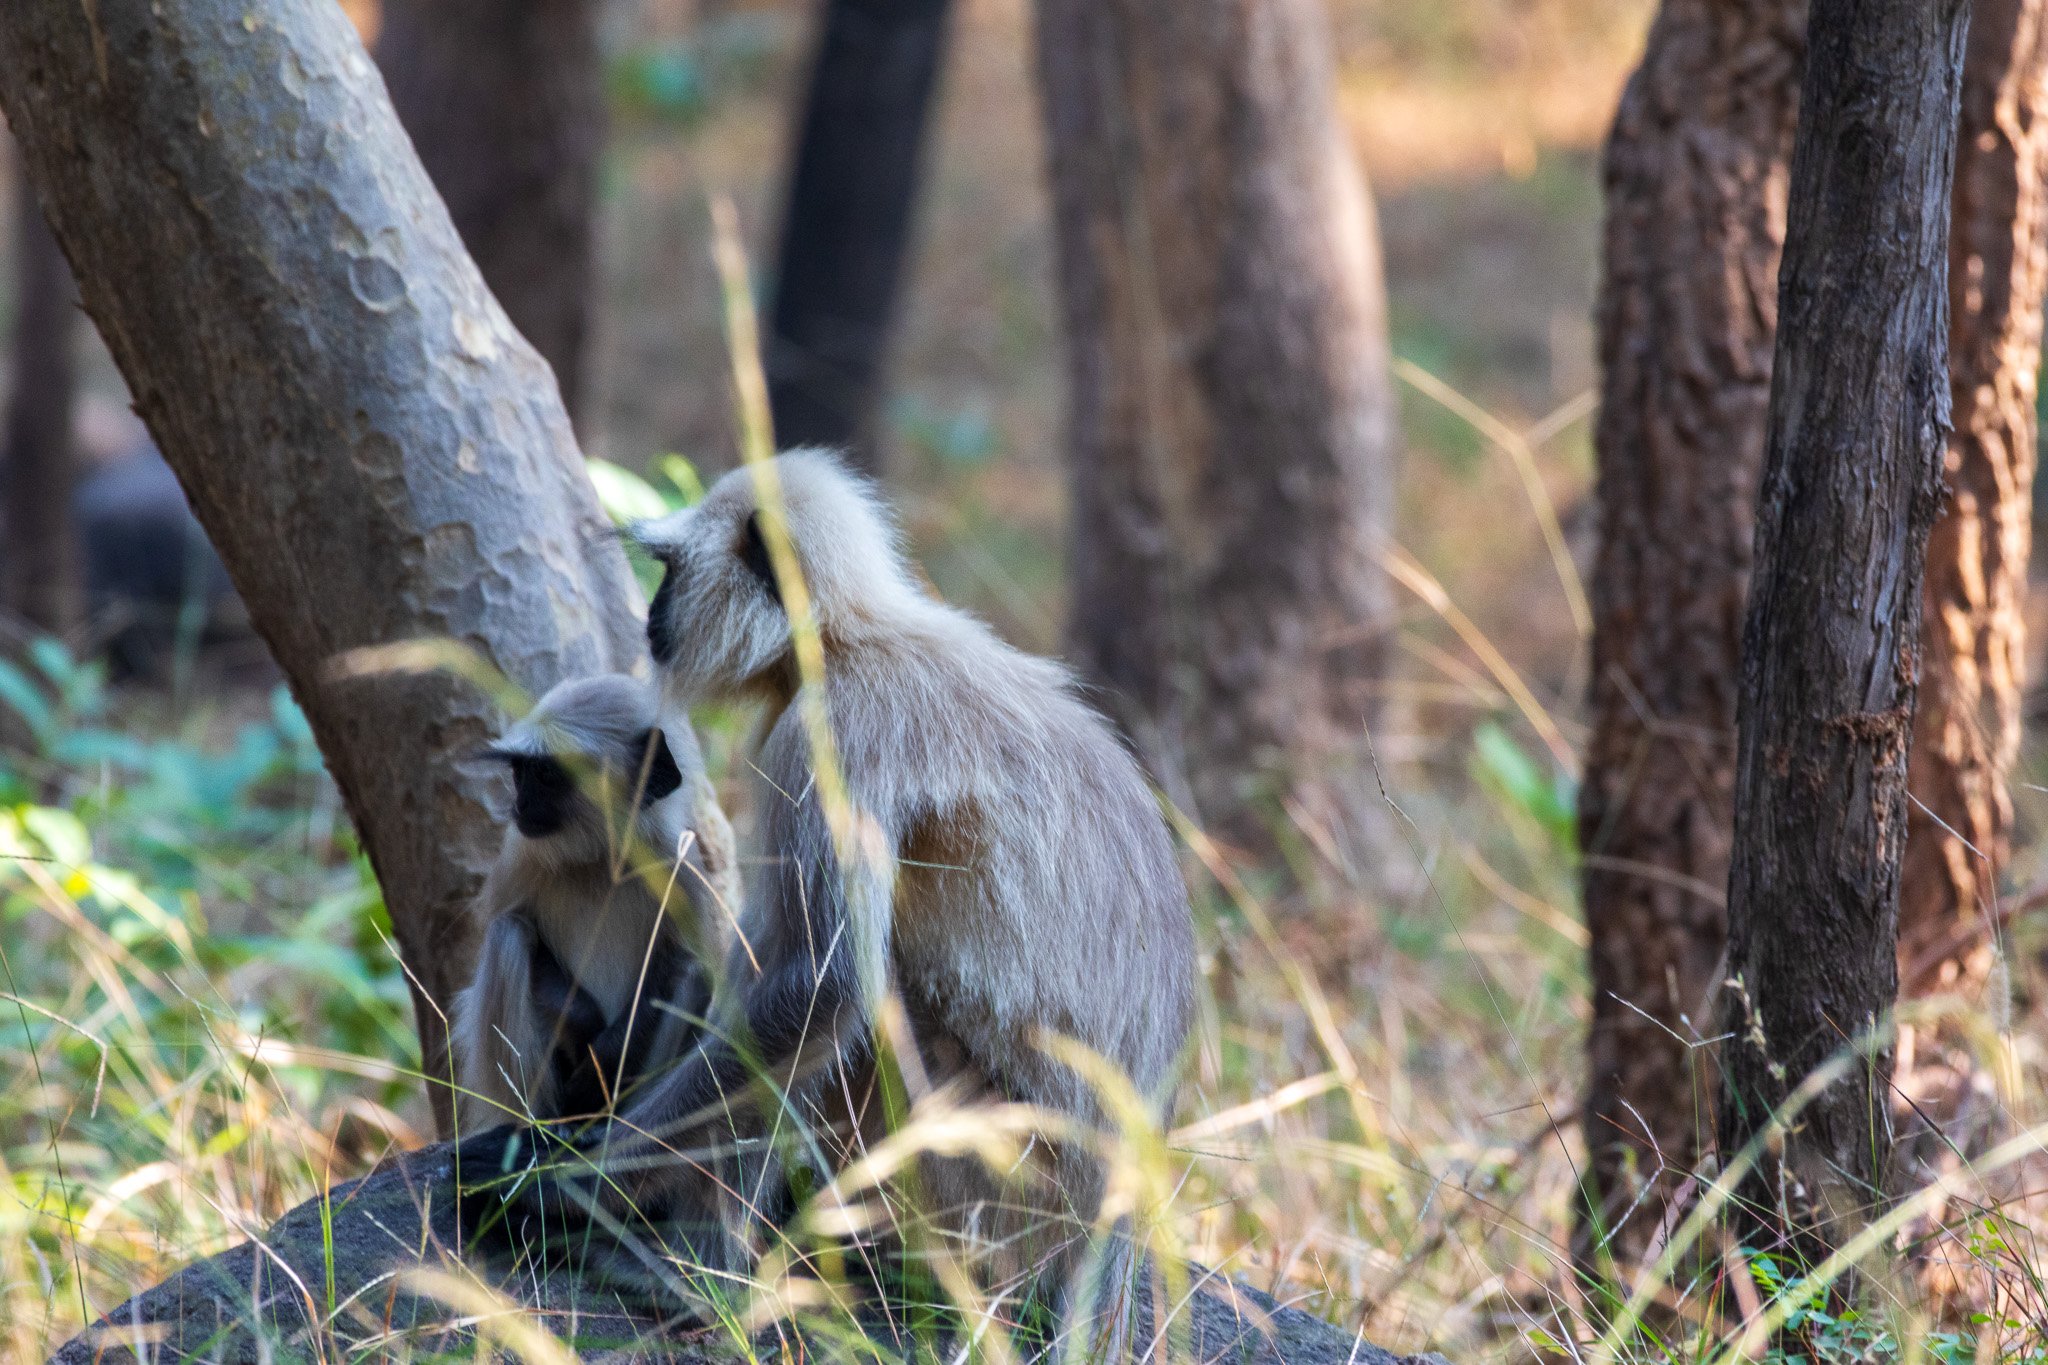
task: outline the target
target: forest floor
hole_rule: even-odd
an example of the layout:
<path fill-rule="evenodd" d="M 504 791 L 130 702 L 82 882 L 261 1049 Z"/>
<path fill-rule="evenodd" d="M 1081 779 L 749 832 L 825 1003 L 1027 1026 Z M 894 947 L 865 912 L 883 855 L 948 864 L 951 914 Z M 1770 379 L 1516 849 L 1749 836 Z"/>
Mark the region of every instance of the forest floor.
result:
<path fill-rule="evenodd" d="M 0 672 L 0 708 L 21 738 L 0 762 L 0 929 L 0 1359 L 34 1359 L 143 1284 L 240 1237 L 426 1129 L 406 1000 L 376 893 L 301 720 L 281 694 L 108 689 L 96 669 L 46 647 L 25 669 Z M 1208 988 L 1173 1139 L 1175 1189 L 1162 1234 L 1186 1250 L 1390 1347 L 1439 1349 L 1459 1362 L 1587 1355 L 1608 1318 L 1574 1283 L 1566 1247 L 1582 1146 L 1575 1128 L 1587 988 L 1575 888 L 1571 765 L 1556 760 L 1469 640 L 1410 594 L 1382 752 L 1398 817 L 1387 868 L 1242 884 L 1192 839 Z M 1646 0 L 1465 0 L 1438 6 L 1335 1 L 1345 107 L 1379 200 L 1404 436 L 1397 538 L 1537 697 L 1541 721 L 1575 744 L 1586 649 L 1571 597 L 1590 533 L 1592 313 L 1599 233 L 1598 143 L 1649 16 Z M 1061 373 L 1025 0 L 962 0 L 889 414 L 891 481 L 931 579 L 1025 647 L 1056 650 L 1061 612 Z M 757 262 L 768 259 L 787 122 L 804 40 L 797 4 L 645 2 L 618 59 L 618 117 L 606 179 L 606 290 L 592 450 L 633 468 L 671 450 L 712 471 L 734 448 L 706 206 L 716 192 L 735 198 Z M 2037 1225 L 1996 1207 L 1958 1215 L 1959 1245 L 2006 1278 L 2002 1316 L 1919 1342 L 1944 1359 L 1970 1358 L 1980 1328 L 2014 1356 L 2043 1339 Z M 2022 1125 L 2045 1118 L 2040 925 L 2017 923 L 2011 946 Z M 1524 484 L 1487 422 L 1515 434 L 1546 427 L 1534 464 L 1580 558 L 1577 568 L 1554 567 Z M 2026 758 L 2014 887 L 2048 881 L 2048 764 L 2037 741 Z M 718 715 L 705 724 L 712 762 L 732 775 L 743 727 Z M 1705 1343 L 1671 1344 L 1674 1358 L 1719 1358 Z M 1640 1342 L 1607 1342 L 1624 1359 L 1658 1355 Z M 1834 1359 L 1865 1353 L 1851 1331 Z"/>

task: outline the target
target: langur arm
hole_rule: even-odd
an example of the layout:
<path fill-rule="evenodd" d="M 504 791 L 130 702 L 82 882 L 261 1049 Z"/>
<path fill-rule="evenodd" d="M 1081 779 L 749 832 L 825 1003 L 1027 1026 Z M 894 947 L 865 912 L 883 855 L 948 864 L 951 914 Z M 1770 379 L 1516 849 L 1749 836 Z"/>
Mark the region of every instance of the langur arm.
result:
<path fill-rule="evenodd" d="M 758 1136 L 766 1126 L 744 1096 L 758 1075 L 785 1090 L 803 1077 L 862 1046 L 871 1003 L 862 997 L 851 951 L 843 946 L 816 959 L 804 953 L 762 963 L 766 970 L 748 985 L 739 1039 L 706 1030 L 695 1047 L 612 1120 L 591 1127 L 573 1140 L 574 1153 L 555 1149 L 534 1180 L 519 1182 L 515 1202 L 545 1221 L 558 1215 L 578 1226 L 599 1206 L 618 1218 L 631 1211 L 645 1217 L 667 1207 L 700 1168 L 670 1153 L 693 1143 L 692 1130 L 704 1130 L 730 1116 L 740 1136 Z M 471 1155 L 487 1182 L 513 1165 L 502 1157 L 516 1130 L 507 1129 Z M 546 1138 L 533 1151 L 550 1152 Z M 523 1225 L 516 1215 L 505 1226 Z"/>
<path fill-rule="evenodd" d="M 584 1035 L 566 1061 L 560 1110 L 565 1114 L 592 1114 L 613 1103 L 643 1077 L 657 1041 L 665 1029 L 676 1027 L 664 1009 L 682 991 L 685 962 L 673 940 L 666 934 L 657 937 L 635 1005 L 604 1026 L 593 1035 Z"/>
<path fill-rule="evenodd" d="M 529 953 L 528 984 L 535 1012 L 544 1025 L 550 1025 L 556 1050 L 579 1054 L 607 1028 L 603 1011 L 596 999 L 571 976 L 548 946 L 536 934 L 532 937 Z"/>
<path fill-rule="evenodd" d="M 462 1070 L 464 1127 L 553 1109 L 552 1095 L 562 1076 L 561 1060 L 571 1047 L 579 1050 L 604 1027 L 602 1011 L 588 993 L 581 990 L 542 941 L 530 917 L 518 908 L 496 915 L 487 926 L 474 979 L 458 1001 L 454 1040 Z"/>
<path fill-rule="evenodd" d="M 635 1205 L 689 1168 L 662 1151 L 692 1144 L 692 1130 L 719 1128 L 748 1137 L 766 1126 L 752 1090 L 756 1081 L 783 1092 L 867 1046 L 890 936 L 895 864 L 882 837 L 867 840 L 873 855 L 841 863 L 815 791 L 800 777 L 777 788 L 802 794 L 791 800 L 773 799 L 766 814 L 766 841 L 777 861 L 756 886 L 757 903 L 746 919 L 753 939 L 737 948 L 720 989 L 736 1008 L 712 1011 L 727 1030 L 707 1029 L 695 1047 L 624 1109 L 618 1127 L 591 1134 L 585 1150 L 602 1148 L 615 1185 L 599 1197 Z"/>
<path fill-rule="evenodd" d="M 757 975 L 745 983 L 738 1026 L 726 1034 L 708 1030 L 675 1070 L 626 1111 L 632 1127 L 662 1137 L 718 1117 L 757 1079 L 785 1091 L 864 1044 L 874 1008 L 875 984 L 864 979 L 863 962 L 884 953 L 888 922 L 888 880 L 872 871 L 839 878 L 834 861 L 814 874 L 777 875 L 779 898 L 772 912 L 787 916 Z"/>
<path fill-rule="evenodd" d="M 895 867 L 894 843 L 870 811 L 858 807 L 840 812 L 847 849 L 842 849 L 815 775 L 801 707 L 790 707 L 773 726 L 759 754 L 764 844 L 773 861 L 754 888 L 755 900 L 744 922 L 747 940 L 734 952 L 720 995 L 739 1008 L 714 1011 L 728 1032 L 708 1031 L 683 1062 L 625 1115 L 643 1131 L 664 1135 L 701 1123 L 737 1098 L 736 1092 L 756 1078 L 785 1090 L 866 1042 L 888 954 Z"/>

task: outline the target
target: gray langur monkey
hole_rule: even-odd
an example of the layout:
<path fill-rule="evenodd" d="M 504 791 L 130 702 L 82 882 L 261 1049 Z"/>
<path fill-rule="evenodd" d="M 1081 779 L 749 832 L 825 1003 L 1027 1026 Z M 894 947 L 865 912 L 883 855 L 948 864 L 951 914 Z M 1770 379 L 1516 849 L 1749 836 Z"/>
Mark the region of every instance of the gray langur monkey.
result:
<path fill-rule="evenodd" d="M 624 675 L 605 675 L 561 683 L 484 753 L 510 769 L 514 786 L 510 828 L 478 900 L 487 924 L 474 980 L 454 1001 L 452 1039 L 460 1084 L 460 1126 L 465 1133 L 507 1122 L 592 1113 L 688 1048 L 712 996 L 711 972 L 725 952 L 728 909 L 711 871 L 722 850 L 704 847 L 692 815 L 701 808 L 702 761 L 687 721 L 666 722 L 652 687 Z"/>
<path fill-rule="evenodd" d="M 1093 1051 L 1163 1112 L 1191 1022 L 1196 971 L 1191 911 L 1164 820 L 1138 765 L 1057 664 L 1024 654 L 922 588 L 876 491 L 825 452 L 799 451 L 722 477 L 697 506 L 636 527 L 637 540 L 666 568 L 647 623 L 651 650 L 674 703 L 743 699 L 763 706 L 754 807 L 760 856 L 711 1028 L 684 1059 L 579 1142 L 580 1158 L 528 1187 L 526 1198 L 548 1204 L 550 1184 L 620 1221 L 703 1203 L 704 1168 L 674 1154 L 710 1140 L 762 1138 L 779 1117 L 757 1082 L 854 1130 L 841 1162 L 882 1131 L 872 1093 L 879 1009 L 891 991 L 901 1000 L 917 1056 L 898 1060 L 955 1093 L 1033 1106 L 1087 1132 L 1107 1127 L 1096 1087 L 1043 1044 L 1055 1035 Z M 915 1192 L 942 1244 L 995 1289 L 1029 1289 L 1064 1313 L 1104 1195 L 1105 1175 L 1091 1142 L 1037 1135 L 1015 1169 L 997 1172 L 973 1157 L 925 1158 Z M 785 602 L 798 588 L 776 572 L 759 496 L 767 476 L 823 652 L 822 683 L 801 679 Z M 839 781 L 813 756 L 819 701 Z M 1119 1236 L 1105 1255 L 1127 1270 L 1129 1250 Z M 1126 1310 L 1102 1300 L 1097 1321 Z"/>

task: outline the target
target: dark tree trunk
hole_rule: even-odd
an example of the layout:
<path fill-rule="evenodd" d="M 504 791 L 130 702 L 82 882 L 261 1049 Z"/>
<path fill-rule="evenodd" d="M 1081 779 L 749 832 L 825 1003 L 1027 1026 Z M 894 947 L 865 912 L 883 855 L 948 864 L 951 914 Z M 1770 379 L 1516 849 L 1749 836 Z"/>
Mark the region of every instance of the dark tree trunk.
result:
<path fill-rule="evenodd" d="M 16 187 L 15 317 L 12 338 L 12 383 L 0 467 L 4 467 L 5 539 L 0 545 L 0 569 L 5 569 L 0 601 L 26 624 L 44 632 L 62 632 L 75 622 L 82 607 L 80 562 L 70 502 L 78 473 L 72 428 L 72 410 L 76 387 L 73 336 L 76 293 L 68 263 L 46 223 L 34 191 L 23 182 Z"/>
<path fill-rule="evenodd" d="M 1967 8 L 1960 0 L 1814 0 L 1791 179 L 1765 471 L 1744 639 L 1729 913 L 1729 967 L 1721 1138 L 1725 1163 L 1757 1139 L 1759 1167 L 1745 1187 L 1764 1229 L 1794 1235 L 1805 1249 L 1838 1246 L 1880 1206 L 1889 1162 L 1891 1043 L 1881 1031 L 1897 994 L 1896 931 L 1926 543 L 1940 506 L 1942 458 L 1949 427 L 1947 233 Z M 1851 1061 L 1780 1130 L 1784 1102 L 1832 1059 Z"/>
<path fill-rule="evenodd" d="M 596 0 L 383 0 L 377 55 L 393 104 L 469 252 L 516 328 L 551 366 L 572 417 L 585 421 L 586 356 L 596 292 L 595 219 L 599 164 L 606 123 Z"/>
<path fill-rule="evenodd" d="M 429 1074 L 446 1075 L 442 1012 L 468 972 L 474 932 L 469 900 L 497 848 L 499 824 L 472 755 L 500 721 L 484 693 L 447 673 L 338 676 L 334 664 L 351 650 L 429 637 L 462 642 L 531 693 L 570 675 L 635 666 L 645 657 L 632 578 L 598 508 L 547 369 L 489 294 L 405 138 L 353 28 L 329 0 L 279 0 L 254 17 L 232 0 L 97 0 L 96 5 L 0 5 L 0 101 L 82 285 L 84 301 L 311 724 L 380 879 L 415 991 L 416 1015 Z"/>
<path fill-rule="evenodd" d="M 1328 24 L 1320 0 L 1279 0 L 1250 6 L 1222 0 L 1038 0 L 1037 45 L 1055 205 L 1070 382 L 1071 645 L 1085 671 L 1112 691 L 1153 765 L 1219 832 L 1256 847 L 1271 819 L 1311 820 L 1341 840 L 1372 820 L 1365 738 L 1392 605 L 1378 556 L 1391 499 L 1392 418 L 1383 291 L 1373 208 L 1335 104 Z"/>
<path fill-rule="evenodd" d="M 1951 991 L 1980 1002 L 1991 981 L 1996 936 L 1997 882 L 2009 851 L 2012 809 L 2008 778 L 2019 749 L 2025 647 L 2023 609 L 2030 542 L 2044 292 L 2048 289 L 2048 9 L 2042 0 L 1974 0 L 1965 66 L 1949 253 L 1950 361 L 1955 427 L 1947 455 L 1948 504 L 1929 541 L 1923 627 L 1923 667 L 1910 776 L 1913 797 L 1900 906 L 1901 988 L 1909 996 Z"/>
<path fill-rule="evenodd" d="M 826 0 L 787 194 L 766 362 L 774 429 L 780 446 L 818 445 L 842 448 L 872 472 L 882 455 L 875 417 L 914 223 L 926 129 L 948 25 L 949 0 Z"/>
<path fill-rule="evenodd" d="M 1598 323 L 1603 382 L 1596 445 L 1601 534 L 1591 585 L 1595 611 L 1590 735 L 1578 810 L 1593 992 L 1584 1127 L 1591 1160 L 1578 1254 L 1590 1270 L 1605 1253 L 1629 1268 L 1650 1248 L 1714 1132 L 1715 1078 L 1705 1046 L 1724 938 L 1739 654 L 1766 426 L 1784 209 L 1804 43 L 1805 0 L 1664 0 L 1620 107 L 1605 151 L 1606 229 Z"/>

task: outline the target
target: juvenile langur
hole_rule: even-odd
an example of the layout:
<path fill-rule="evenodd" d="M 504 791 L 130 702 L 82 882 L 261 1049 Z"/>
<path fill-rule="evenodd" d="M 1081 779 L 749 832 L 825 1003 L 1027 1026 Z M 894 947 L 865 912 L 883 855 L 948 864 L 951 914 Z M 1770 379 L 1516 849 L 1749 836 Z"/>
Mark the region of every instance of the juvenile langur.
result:
<path fill-rule="evenodd" d="M 1137 765 L 1059 666 L 1008 647 L 986 625 L 923 591 L 874 490 L 824 453 L 795 451 L 769 466 L 823 653 L 822 684 L 800 679 L 785 602 L 796 590 L 773 566 L 753 470 L 725 476 L 697 506 L 636 528 L 641 544 L 666 567 L 649 615 L 648 641 L 673 703 L 745 699 L 764 706 L 754 798 L 762 868 L 750 881 L 740 935 L 709 1030 L 683 1060 L 629 1101 L 616 1124 L 587 1138 L 583 1156 L 603 1172 L 574 1193 L 622 1219 L 702 1203 L 701 1170 L 666 1155 L 713 1138 L 756 1138 L 781 1120 L 756 1078 L 817 1111 L 850 1110 L 856 1144 L 879 1135 L 879 1104 L 868 1104 L 879 1006 L 889 992 L 901 999 L 917 1055 L 898 1058 L 953 1093 L 1032 1106 L 1094 1131 L 1105 1122 L 1095 1087 L 1042 1044 L 1053 1035 L 1090 1049 L 1163 1109 L 1191 1019 L 1195 972 L 1191 912 L 1162 817 Z M 938 1234 L 995 1289 L 1030 1287 L 1061 1304 L 1100 1206 L 1105 1179 L 1089 1144 L 1040 1134 L 1013 1168 L 997 1172 L 973 1157 L 923 1161 L 915 1193 Z M 813 757 L 817 701 L 830 736 L 837 778 Z"/>
<path fill-rule="evenodd" d="M 702 763 L 687 723 L 664 724 L 653 689 L 627 676 L 605 675 L 560 683 L 485 753 L 510 768 L 513 784 L 512 822 L 479 899 L 488 923 L 474 981 L 455 1001 L 453 1039 L 460 1077 L 462 1130 L 469 1132 L 514 1120 L 594 1113 L 624 1089 L 685 1052 L 711 998 L 711 971 L 725 952 L 725 916 L 691 822 Z"/>

